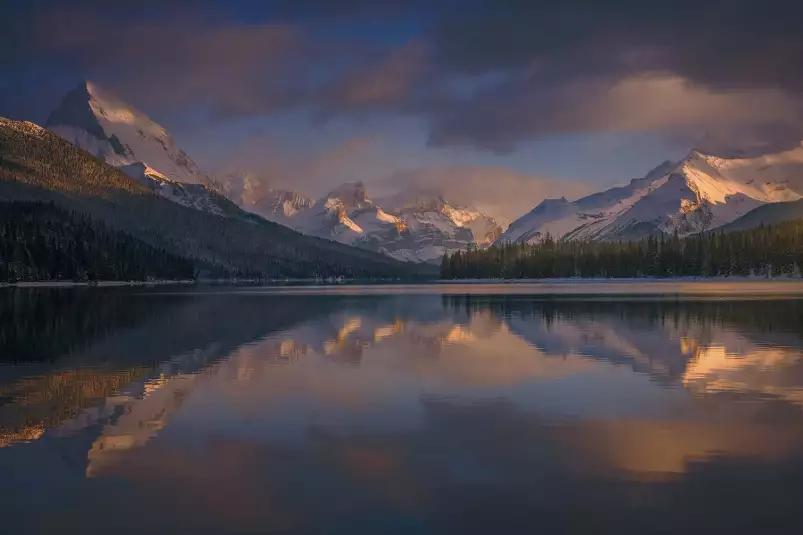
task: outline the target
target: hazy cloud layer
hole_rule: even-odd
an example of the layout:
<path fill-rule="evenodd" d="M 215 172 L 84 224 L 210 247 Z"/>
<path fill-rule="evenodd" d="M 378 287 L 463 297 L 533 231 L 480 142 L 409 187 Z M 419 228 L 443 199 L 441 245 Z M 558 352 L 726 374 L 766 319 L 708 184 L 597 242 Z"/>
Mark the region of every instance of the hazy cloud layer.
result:
<path fill-rule="evenodd" d="M 562 181 L 531 175 L 500 166 L 457 165 L 452 166 L 402 170 L 397 171 L 381 185 L 391 190 L 401 184 L 419 188 L 440 190 L 451 203 L 473 205 L 476 209 L 509 223 L 533 208 L 534 202 L 547 197 L 565 197 L 575 199 L 591 192 L 591 187 L 586 183 L 578 181 Z"/>
<path fill-rule="evenodd" d="M 237 147 L 218 170 L 217 175 L 221 177 L 244 172 L 250 173 L 252 180 L 259 183 L 262 188 L 273 188 L 299 191 L 303 194 L 315 198 L 322 196 L 335 186 L 344 182 L 357 180 L 370 181 L 386 172 L 386 162 L 376 158 L 372 140 L 365 138 L 350 138 L 322 150 L 289 151 L 276 140 L 262 136 L 254 136 Z"/>
<path fill-rule="evenodd" d="M 573 199 L 592 192 L 590 184 L 578 181 L 562 181 L 520 172 L 501 166 L 461 165 L 412 168 L 402 168 L 382 158 L 382 151 L 371 138 L 351 138 L 321 151 L 289 152 L 273 139 L 257 136 L 243 143 L 233 152 L 217 174 L 224 180 L 227 175 L 249 172 L 249 195 L 259 198 L 269 188 L 294 190 L 316 199 L 324 195 L 337 184 L 358 180 L 365 181 L 369 197 L 378 199 L 406 188 L 440 192 L 453 204 L 470 205 L 483 212 L 509 222 L 528 211 L 542 198 L 564 196 Z M 236 190 L 231 192 L 236 199 L 245 192 Z"/>

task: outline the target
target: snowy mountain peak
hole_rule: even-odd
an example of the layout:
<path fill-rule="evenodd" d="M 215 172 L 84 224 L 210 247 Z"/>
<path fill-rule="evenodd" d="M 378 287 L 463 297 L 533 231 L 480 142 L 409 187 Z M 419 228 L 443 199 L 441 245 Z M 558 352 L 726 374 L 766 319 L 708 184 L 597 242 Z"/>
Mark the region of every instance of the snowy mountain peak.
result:
<path fill-rule="evenodd" d="M 46 124 L 49 130 L 96 157 L 119 168 L 133 178 L 148 186 L 152 191 L 178 204 L 218 215 L 224 215 L 231 210 L 231 203 L 221 195 L 218 187 L 210 177 L 202 172 L 194 161 L 182 150 L 177 147 L 167 130 L 131 105 L 92 82 L 83 82 L 66 94 L 60 105 L 51 114 Z"/>
<path fill-rule="evenodd" d="M 84 131 L 100 141 L 109 141 L 106 133 L 95 115 L 95 111 L 90 104 L 92 97 L 86 82 L 82 82 L 69 92 L 65 96 L 58 107 L 52 111 L 45 124 L 46 128 L 53 130 L 60 128 L 70 128 Z M 126 156 L 124 148 L 120 147 L 117 153 L 121 156 Z"/>
<path fill-rule="evenodd" d="M 445 252 L 467 247 L 488 245 L 504 230 L 495 220 L 471 208 L 449 205 L 440 192 L 409 189 L 384 199 L 373 200 L 369 198 L 365 184 L 359 181 L 341 184 L 315 202 L 294 192 L 271 189 L 265 182 L 250 177 L 248 173 L 241 174 L 233 173 L 224 178 L 227 193 L 236 199 L 241 199 L 240 206 L 282 223 L 300 232 L 383 253 L 398 259 L 419 262 L 438 261 Z M 246 196 L 260 201 L 246 202 Z M 244 194 L 245 190 L 251 190 L 254 194 Z"/>
<path fill-rule="evenodd" d="M 224 193 L 243 208 L 272 221 L 291 226 L 289 220 L 308 209 L 314 204 L 314 200 L 295 191 L 273 188 L 269 182 L 250 172 L 230 172 L 222 177 L 222 188 Z"/>
<path fill-rule="evenodd" d="M 731 222 L 763 204 L 797 200 L 803 196 L 803 147 L 799 146 L 791 150 L 749 158 L 724 158 L 693 150 L 680 162 L 664 162 L 642 178 L 631 180 L 628 185 L 616 187 L 570 202 L 547 200 L 512 224 L 500 240 L 505 241 L 530 242 L 539 240 L 548 233 L 554 237 L 566 239 L 615 240 L 639 238 L 649 234 L 677 232 L 682 235 L 714 229 Z"/>
<path fill-rule="evenodd" d="M 328 193 L 324 198 L 329 200 L 338 201 L 344 206 L 349 207 L 358 207 L 372 203 L 369 198 L 368 200 L 364 183 L 360 181 L 348 182 L 340 185 Z"/>
<path fill-rule="evenodd" d="M 143 113 L 106 91 L 96 84 L 86 81 L 84 85 L 89 96 L 89 105 L 96 116 L 102 117 L 111 123 L 136 125 L 138 129 L 151 136 L 168 141 L 172 144 L 172 140 L 166 130 L 161 126 L 153 121 Z"/>
<path fill-rule="evenodd" d="M 384 198 L 378 201 L 385 209 L 393 211 L 412 210 L 424 210 L 437 211 L 449 204 L 441 190 L 435 187 L 429 187 L 411 186 L 400 191 L 393 195 Z"/>
<path fill-rule="evenodd" d="M 77 146 L 115 166 L 127 165 L 141 161 L 173 181 L 200 184 L 210 184 L 210 179 L 185 152 L 178 148 L 166 129 L 129 104 L 92 82 L 82 82 L 65 96 L 58 108 L 52 112 L 46 124 L 47 128 Z"/>

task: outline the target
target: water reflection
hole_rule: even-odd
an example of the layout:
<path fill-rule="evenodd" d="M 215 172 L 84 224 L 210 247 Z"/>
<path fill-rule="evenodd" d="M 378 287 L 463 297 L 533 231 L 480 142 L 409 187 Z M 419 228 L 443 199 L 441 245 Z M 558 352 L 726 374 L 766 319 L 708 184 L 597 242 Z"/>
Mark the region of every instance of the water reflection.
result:
<path fill-rule="evenodd" d="M 803 300 L 785 299 L 584 298 L 507 295 L 310 295 L 210 292 L 166 293 L 122 290 L 107 296 L 115 305 L 83 310 L 90 329 L 53 329 L 64 321 L 14 304 L 14 330 L 35 336 L 40 322 L 45 338 L 58 332 L 63 341 L 40 341 L 41 352 L 0 367 L 0 509 L 20 531 L 45 532 L 57 528 L 87 530 L 86 515 L 102 516 L 103 532 L 152 530 L 155 521 L 175 532 L 438 532 L 603 531 L 726 532 L 749 530 L 798 532 L 803 522 L 796 512 L 803 485 Z M 124 321 L 109 309 L 131 304 Z M 5 332 L 2 340 L 19 340 Z"/>

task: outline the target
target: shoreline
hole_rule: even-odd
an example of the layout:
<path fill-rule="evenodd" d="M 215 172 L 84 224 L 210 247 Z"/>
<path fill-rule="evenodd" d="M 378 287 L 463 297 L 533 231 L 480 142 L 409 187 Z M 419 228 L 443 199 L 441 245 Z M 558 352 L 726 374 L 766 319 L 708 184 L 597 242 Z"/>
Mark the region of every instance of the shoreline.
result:
<path fill-rule="evenodd" d="M 4 282 L 0 283 L 0 288 L 61 288 L 84 287 L 111 287 L 134 286 L 150 286 L 173 285 L 191 285 L 197 282 L 193 280 L 156 280 L 154 281 L 25 281 L 8 283 Z"/>
<path fill-rule="evenodd" d="M 671 283 L 701 283 L 705 282 L 720 283 L 803 283 L 803 277 L 781 276 L 769 278 L 761 276 L 716 276 L 714 277 L 648 277 L 626 278 L 573 278 L 469 279 L 435 279 L 424 281 L 376 281 L 353 279 L 338 281 L 329 281 L 317 279 L 283 279 L 269 282 L 244 279 L 157 280 L 148 281 L 44 281 L 0 282 L 0 288 L 73 288 L 146 287 L 179 285 L 184 286 L 240 286 L 281 288 L 308 287 L 390 286 L 429 285 L 451 285 L 455 286 L 490 285 L 508 286 L 541 284 L 546 285 L 558 284 L 587 285 L 612 285 L 642 283 L 650 284 Z"/>
<path fill-rule="evenodd" d="M 456 279 L 437 279 L 435 283 L 446 284 L 510 284 L 525 283 L 529 284 L 536 283 L 571 283 L 575 284 L 594 283 L 621 283 L 644 282 L 729 282 L 774 282 L 788 282 L 803 281 L 803 277 L 795 277 L 788 274 L 769 278 L 762 276 L 713 276 L 709 277 L 695 276 L 665 277 L 636 277 L 624 278 L 582 277 L 529 278 L 504 279 L 500 278 Z"/>

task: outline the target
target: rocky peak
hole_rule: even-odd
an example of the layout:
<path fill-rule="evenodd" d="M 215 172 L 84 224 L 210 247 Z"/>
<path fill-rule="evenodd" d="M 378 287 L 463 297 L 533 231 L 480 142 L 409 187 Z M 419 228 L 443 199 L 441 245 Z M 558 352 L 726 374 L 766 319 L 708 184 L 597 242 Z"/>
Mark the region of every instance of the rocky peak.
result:
<path fill-rule="evenodd" d="M 90 104 L 92 97 L 90 93 L 88 82 L 83 81 L 65 95 L 60 104 L 49 116 L 45 125 L 48 129 L 59 126 L 66 126 L 86 131 L 97 139 L 106 141 L 107 137 Z"/>

